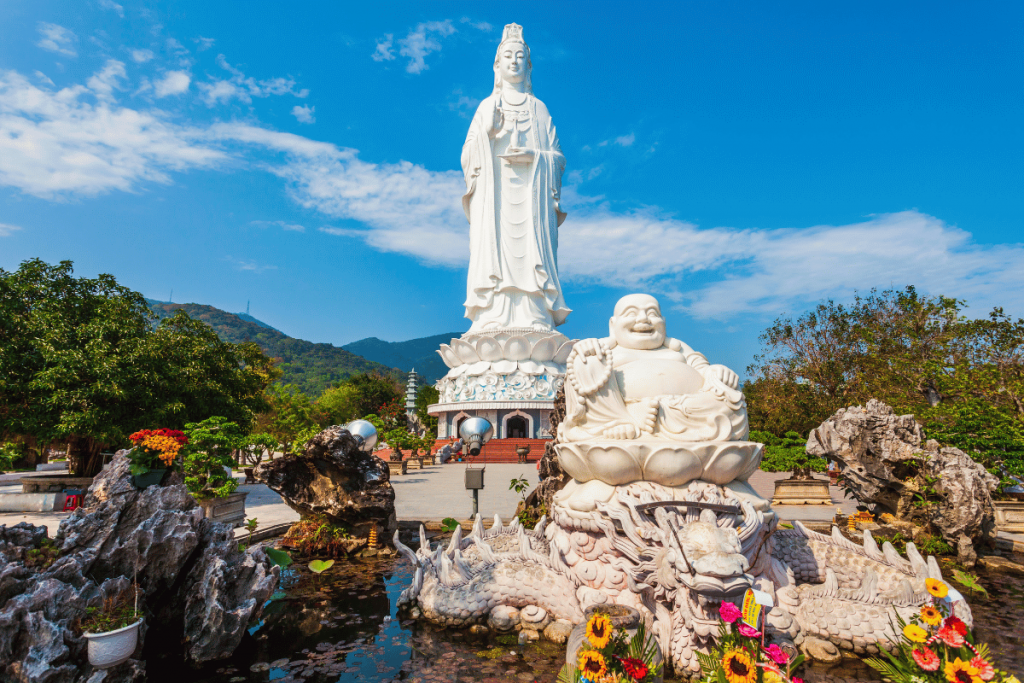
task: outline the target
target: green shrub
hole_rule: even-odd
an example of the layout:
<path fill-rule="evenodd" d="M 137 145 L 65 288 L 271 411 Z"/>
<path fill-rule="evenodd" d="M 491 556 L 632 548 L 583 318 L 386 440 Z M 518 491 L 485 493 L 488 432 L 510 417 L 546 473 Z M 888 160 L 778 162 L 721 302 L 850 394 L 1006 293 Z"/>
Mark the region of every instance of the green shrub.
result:
<path fill-rule="evenodd" d="M 808 455 L 806 451 L 806 439 L 800 436 L 797 432 L 789 431 L 782 438 L 768 432 L 754 430 L 750 432 L 748 440 L 765 444 L 764 455 L 760 465 L 760 469 L 767 472 L 792 472 L 796 478 L 808 478 L 812 472 L 822 472 L 826 470 L 826 461 L 820 457 Z"/>

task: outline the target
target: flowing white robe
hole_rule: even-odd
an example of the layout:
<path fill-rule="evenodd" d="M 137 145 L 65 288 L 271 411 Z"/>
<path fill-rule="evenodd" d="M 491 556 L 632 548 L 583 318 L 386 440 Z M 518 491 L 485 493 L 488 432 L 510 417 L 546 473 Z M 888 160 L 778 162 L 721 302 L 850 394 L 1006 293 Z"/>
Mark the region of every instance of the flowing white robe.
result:
<path fill-rule="evenodd" d="M 561 179 L 565 163 L 549 113 L 544 103 L 528 93 L 525 108 L 529 118 L 524 123 L 522 146 L 536 151 L 535 160 L 518 174 L 526 185 L 525 194 L 530 204 L 525 230 L 502 230 L 502 161 L 494 149 L 507 147 L 507 138 L 491 140 L 485 132 L 501 94 L 493 94 L 481 103 L 476 112 L 463 147 L 461 160 L 467 187 L 462 204 L 470 225 L 470 262 L 467 282 L 466 317 L 473 321 L 472 332 L 487 328 L 540 327 L 548 329 L 563 323 L 570 310 L 566 307 L 557 273 L 557 250 L 558 228 L 567 216 L 559 207 Z"/>

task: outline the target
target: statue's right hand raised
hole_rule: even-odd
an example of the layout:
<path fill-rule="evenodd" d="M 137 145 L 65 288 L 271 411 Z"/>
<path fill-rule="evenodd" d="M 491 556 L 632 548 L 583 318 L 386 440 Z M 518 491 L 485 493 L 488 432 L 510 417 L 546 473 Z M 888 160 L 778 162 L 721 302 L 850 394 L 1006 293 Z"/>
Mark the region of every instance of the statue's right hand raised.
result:
<path fill-rule="evenodd" d="M 495 106 L 491 114 L 490 122 L 486 122 L 487 126 L 487 133 L 489 138 L 493 139 L 500 133 L 504 126 L 504 116 L 499 102 L 495 102 Z"/>

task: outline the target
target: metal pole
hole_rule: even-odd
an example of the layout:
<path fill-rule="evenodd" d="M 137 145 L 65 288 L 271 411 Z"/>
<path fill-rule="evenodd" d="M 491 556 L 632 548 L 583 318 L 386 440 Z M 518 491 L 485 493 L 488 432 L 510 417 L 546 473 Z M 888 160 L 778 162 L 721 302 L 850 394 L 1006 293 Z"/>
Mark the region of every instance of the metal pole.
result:
<path fill-rule="evenodd" d="M 474 519 L 478 513 L 479 509 L 478 501 L 479 489 L 472 489 L 473 497 L 473 504 L 472 513 L 470 518 Z"/>

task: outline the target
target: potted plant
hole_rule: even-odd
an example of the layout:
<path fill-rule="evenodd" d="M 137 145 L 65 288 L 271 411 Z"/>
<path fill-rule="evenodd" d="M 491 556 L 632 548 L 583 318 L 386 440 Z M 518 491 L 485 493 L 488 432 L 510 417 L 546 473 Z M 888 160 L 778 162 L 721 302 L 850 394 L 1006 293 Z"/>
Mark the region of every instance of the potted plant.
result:
<path fill-rule="evenodd" d="M 93 667 L 101 669 L 115 666 L 129 659 L 138 645 L 138 633 L 143 620 L 143 615 L 138 609 L 138 587 L 133 585 L 131 589 L 118 595 L 108 597 L 100 607 L 88 607 L 85 619 L 80 622 L 79 626 L 88 643 L 88 659 Z"/>
<path fill-rule="evenodd" d="M 172 467 L 181 450 L 189 441 L 188 437 L 181 431 L 166 429 L 141 430 L 130 435 L 129 440 L 134 444 L 128 455 L 133 482 L 137 488 L 142 489 L 159 484 L 167 470 Z"/>
<path fill-rule="evenodd" d="M 186 487 L 203 509 L 204 515 L 211 520 L 241 526 L 245 519 L 245 492 L 235 493 L 238 483 L 229 473 L 234 462 L 232 452 L 241 447 L 245 437 L 238 425 L 222 417 L 216 416 L 198 423 L 188 423 L 184 429 L 189 442 L 184 449 L 183 470 Z"/>

